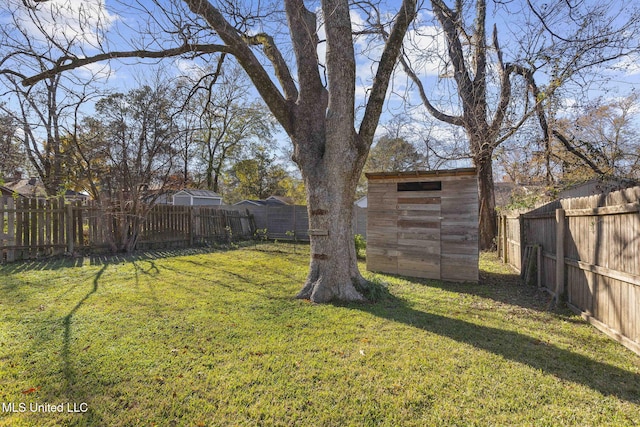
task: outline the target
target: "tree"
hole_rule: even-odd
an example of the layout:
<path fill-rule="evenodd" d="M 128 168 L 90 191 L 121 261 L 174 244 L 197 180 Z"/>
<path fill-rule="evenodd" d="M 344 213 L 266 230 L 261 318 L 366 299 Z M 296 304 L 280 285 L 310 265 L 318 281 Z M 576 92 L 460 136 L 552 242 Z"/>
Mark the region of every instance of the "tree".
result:
<path fill-rule="evenodd" d="M 432 102 L 408 56 L 402 59 L 403 68 L 417 87 L 424 106 L 436 119 L 464 129 L 468 140 L 473 163 L 478 170 L 480 206 L 480 244 L 482 248 L 492 247 L 496 231 L 492 157 L 497 147 L 516 132 L 520 126 L 532 117 L 538 118 L 547 152 L 552 137 L 556 137 L 570 150 L 572 145 L 550 123 L 544 111 L 545 104 L 558 90 L 582 79 L 585 71 L 620 58 L 634 51 L 633 41 L 638 33 L 638 12 L 636 6 L 621 7 L 620 2 L 555 1 L 535 5 L 528 1 L 523 3 L 518 14 L 512 13 L 516 3 L 495 3 L 496 9 L 489 15 L 486 0 L 471 2 L 457 0 L 451 7 L 443 0 L 431 0 L 433 13 L 446 43 L 446 50 L 439 58 L 442 72 L 440 78 L 453 84 L 455 96 L 439 104 Z M 489 37 L 487 30 L 489 17 L 495 16 L 500 12 L 506 12 L 513 27 L 519 30 L 511 35 L 515 42 L 503 49 L 500 43 L 497 20 Z M 514 106 L 513 93 L 518 81 L 529 88 Z M 544 86 L 539 86 L 535 76 L 546 74 L 550 78 Z M 434 50 L 428 52 L 430 62 L 434 60 Z M 507 63 L 506 54 L 513 55 Z M 580 152 L 572 151 L 573 155 L 580 156 Z M 585 156 L 582 161 L 589 163 L 589 159 Z"/>
<path fill-rule="evenodd" d="M 632 178 L 640 178 L 640 143 L 638 139 L 639 135 L 636 120 L 638 101 L 638 95 L 634 93 L 626 97 L 610 100 L 599 99 L 572 117 L 563 118 L 558 124 L 558 128 L 564 135 L 568 135 L 574 147 L 592 160 L 603 173 L 610 176 Z M 575 156 L 568 156 L 567 150 L 563 150 L 565 155 L 561 157 L 563 163 L 565 179 L 578 174 L 589 176 L 595 175 L 594 170 L 579 162 L 575 162 Z M 555 154 L 559 157 L 560 153 Z"/>
<path fill-rule="evenodd" d="M 9 115 L 0 115 L 0 153 L 3 153 L 0 157 L 0 180 L 14 175 L 23 165 L 25 159 L 20 142 L 16 134 L 17 128 L 15 121 Z"/>
<path fill-rule="evenodd" d="M 176 147 L 180 138 L 180 132 L 173 119 L 174 92 L 167 85 L 159 84 L 155 87 L 145 86 L 123 93 L 114 93 L 99 100 L 96 104 L 96 117 L 85 120 L 85 129 L 74 136 L 74 158 L 77 162 L 77 168 L 88 182 L 90 192 L 102 207 L 111 211 L 116 218 L 115 234 L 111 242 L 112 250 L 129 252 L 135 248 L 142 220 L 146 217 L 155 200 L 166 186 L 175 171 L 173 161 L 176 156 Z"/>
<path fill-rule="evenodd" d="M 394 138 L 387 136 L 382 136 L 372 148 L 369 155 L 365 169 L 369 171 L 407 171 L 420 169 L 423 163 L 423 159 L 414 146 L 403 138 Z"/>
<path fill-rule="evenodd" d="M 61 74 L 48 78 L 42 86 L 25 89 L 12 77 L 6 77 L 5 82 L 10 88 L 8 93 L 15 98 L 15 103 L 1 107 L 12 120 L 19 124 L 21 130 L 22 148 L 29 162 L 40 178 L 48 195 L 52 196 L 60 193 L 65 186 L 63 165 L 67 154 L 64 150 L 64 135 L 70 133 L 75 126 L 74 121 L 78 118 L 76 114 L 80 105 L 87 101 L 87 97 L 82 93 L 70 94 L 61 83 Z"/>
<path fill-rule="evenodd" d="M 272 195 L 280 195 L 284 196 L 286 189 L 281 186 L 290 177 L 283 167 L 275 163 L 276 159 L 274 155 L 270 154 L 266 146 L 256 146 L 250 157 L 239 161 L 233 164 L 229 171 L 229 187 L 225 193 L 225 195 L 229 201 L 239 201 L 245 199 L 265 199 Z"/>
<path fill-rule="evenodd" d="M 65 188 L 63 165 L 65 161 L 64 136 L 72 134 L 80 119 L 83 107 L 91 101 L 98 91 L 91 86 L 95 79 L 89 70 L 78 71 L 87 79 L 81 81 L 75 73 L 50 74 L 27 86 L 22 84 L 25 74 L 35 74 L 44 72 L 56 64 L 57 56 L 68 54 L 78 55 L 77 48 L 81 40 L 88 41 L 91 37 L 91 24 L 71 31 L 66 30 L 65 25 L 71 23 L 66 18 L 60 19 L 66 8 L 51 4 L 50 10 L 39 14 L 36 7 L 28 7 L 29 2 L 5 1 L 2 9 L 3 24 L 0 28 L 0 71 L 3 103 L 0 107 L 19 127 L 24 152 L 33 170 L 38 173 L 48 195 L 56 195 Z M 78 14 L 86 25 L 95 18 L 93 5 L 86 5 Z"/>
<path fill-rule="evenodd" d="M 284 39 L 266 34 L 262 28 L 269 28 L 268 20 L 261 20 L 257 11 L 242 12 L 246 8 L 260 8 L 257 4 L 214 3 L 203 0 L 185 0 L 163 8 L 170 23 L 175 24 L 174 31 L 159 31 L 143 41 L 152 40 L 145 46 L 133 50 L 102 52 L 92 56 L 70 54 L 57 57 L 58 62 L 47 71 L 24 77 L 23 84 L 30 85 L 47 77 L 103 60 L 127 57 L 159 58 L 180 55 L 206 55 L 215 52 L 233 55 L 249 77 L 261 97 L 294 144 L 293 159 L 300 169 L 305 184 L 311 234 L 311 253 L 308 277 L 297 297 L 319 302 L 334 300 L 362 300 L 366 283 L 358 271 L 351 227 L 351 215 L 356 186 L 369 150 L 381 113 L 391 75 L 402 47 L 404 37 L 416 13 L 416 0 L 403 0 L 389 28 L 389 36 L 379 58 L 376 71 L 360 121 L 356 125 L 356 52 L 348 0 L 323 0 L 318 13 L 311 11 L 302 0 L 286 0 L 283 5 L 293 54 L 285 57 L 277 44 Z M 318 58 L 318 48 L 322 42 L 326 47 L 326 58 Z M 163 40 L 163 35 L 174 43 L 154 50 Z M 177 16 L 183 10 L 185 4 L 192 16 Z M 269 19 L 277 15 L 278 10 L 265 10 Z M 324 30 L 325 36 L 321 43 L 319 29 Z M 216 40 L 205 39 L 213 34 L 217 36 Z M 286 63 L 288 57 L 296 62 Z"/>
<path fill-rule="evenodd" d="M 417 170 L 425 168 L 425 159 L 409 141 L 388 130 L 387 134 L 381 137 L 372 147 L 364 167 L 364 172 L 382 172 L 401 171 Z M 358 197 L 364 196 L 367 192 L 368 183 L 365 175 L 362 174 L 357 187 L 356 193 Z"/>
<path fill-rule="evenodd" d="M 254 139 L 270 139 L 275 124 L 271 115 L 262 103 L 248 100 L 249 94 L 248 82 L 242 70 L 227 60 L 224 67 L 196 78 L 184 78 L 181 84 L 192 88 L 188 108 L 189 115 L 195 115 L 199 123 L 194 130 L 194 137 L 198 150 L 198 160 L 202 163 L 204 179 L 207 188 L 220 193 L 220 178 L 228 160 L 236 156 Z"/>

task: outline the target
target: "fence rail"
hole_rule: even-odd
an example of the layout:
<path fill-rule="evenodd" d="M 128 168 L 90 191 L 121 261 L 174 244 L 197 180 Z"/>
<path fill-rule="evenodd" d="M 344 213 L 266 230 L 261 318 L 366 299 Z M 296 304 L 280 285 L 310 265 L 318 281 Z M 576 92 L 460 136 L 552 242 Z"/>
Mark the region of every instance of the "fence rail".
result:
<path fill-rule="evenodd" d="M 532 211 L 502 215 L 499 222 L 499 252 L 502 259 L 520 272 L 525 281 L 533 281 L 556 297 L 564 299 L 571 308 L 608 335 L 640 355 L 640 186 L 613 193 L 582 198 L 566 199 L 546 205 Z"/>

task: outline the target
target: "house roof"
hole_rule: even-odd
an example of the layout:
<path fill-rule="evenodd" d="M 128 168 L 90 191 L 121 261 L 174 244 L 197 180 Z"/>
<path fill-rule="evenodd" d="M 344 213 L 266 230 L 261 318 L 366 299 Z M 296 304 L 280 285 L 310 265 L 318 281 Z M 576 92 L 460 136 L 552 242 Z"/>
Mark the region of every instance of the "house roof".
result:
<path fill-rule="evenodd" d="M 189 195 L 193 197 L 201 198 L 222 199 L 222 196 L 213 191 L 209 190 L 195 189 L 182 189 L 174 194 L 174 196 L 185 194 Z"/>
<path fill-rule="evenodd" d="M 264 200 L 269 204 L 271 202 L 275 202 L 278 204 L 283 204 L 288 205 L 292 204 L 292 199 L 288 197 L 273 195 Z"/>
<path fill-rule="evenodd" d="M 249 204 L 257 206 L 264 206 L 267 204 L 265 200 L 254 200 L 247 199 L 240 201 L 233 204 L 234 206 L 239 205 L 245 204 Z"/>
<path fill-rule="evenodd" d="M 605 177 L 603 178 L 595 178 L 579 183 L 568 185 L 559 191 L 557 197 L 558 199 L 581 197 L 589 196 L 597 194 L 605 194 L 610 192 L 632 187 L 636 186 L 640 184 L 637 180 L 624 178 Z"/>
<path fill-rule="evenodd" d="M 274 205 L 291 205 L 292 201 L 290 198 L 282 196 L 271 196 L 267 198 L 259 200 L 253 199 L 246 199 L 241 201 L 234 204 L 235 205 L 249 204 L 257 206 Z"/>
<path fill-rule="evenodd" d="M 15 194 L 17 194 L 22 197 L 22 196 L 10 188 L 0 185 L 0 194 L 3 195 L 8 196 L 12 196 Z"/>
<path fill-rule="evenodd" d="M 90 197 L 89 195 L 84 193 L 75 191 L 68 189 L 64 192 L 64 197 L 67 198 L 85 199 L 89 199 Z"/>
<path fill-rule="evenodd" d="M 365 195 L 354 202 L 354 205 L 356 205 L 360 207 L 366 208 L 368 204 L 368 197 L 369 196 Z"/>
<path fill-rule="evenodd" d="M 28 179 L 21 179 L 10 181 L 5 184 L 5 188 L 7 188 L 13 192 L 26 197 L 39 197 L 46 198 L 47 194 L 44 186 L 41 181 L 36 178 L 32 178 Z"/>

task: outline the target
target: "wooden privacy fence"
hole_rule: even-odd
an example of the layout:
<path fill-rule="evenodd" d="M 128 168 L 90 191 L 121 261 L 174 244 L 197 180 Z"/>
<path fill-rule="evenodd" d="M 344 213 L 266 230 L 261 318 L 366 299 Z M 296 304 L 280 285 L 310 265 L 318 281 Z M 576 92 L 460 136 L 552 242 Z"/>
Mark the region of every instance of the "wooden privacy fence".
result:
<path fill-rule="evenodd" d="M 512 213 L 499 216 L 499 251 L 501 258 L 519 271 L 526 282 L 533 282 L 546 289 L 556 298 L 564 299 L 570 308 L 581 315 L 603 332 L 640 354 L 640 186 L 604 195 L 560 200 L 525 213 Z"/>
<path fill-rule="evenodd" d="M 0 261 L 8 262 L 66 253 L 103 251 L 113 248 L 119 229 L 118 225 L 122 215 L 131 215 L 114 208 L 103 208 L 94 203 L 68 202 L 61 198 L 42 200 L 6 197 L 1 197 L 0 202 Z M 174 206 L 158 205 L 152 208 L 145 217 L 140 218 L 140 227 L 136 248 L 150 248 L 183 247 L 222 240 L 226 241 L 253 237 L 255 230 L 252 217 L 249 213 L 208 207 Z"/>

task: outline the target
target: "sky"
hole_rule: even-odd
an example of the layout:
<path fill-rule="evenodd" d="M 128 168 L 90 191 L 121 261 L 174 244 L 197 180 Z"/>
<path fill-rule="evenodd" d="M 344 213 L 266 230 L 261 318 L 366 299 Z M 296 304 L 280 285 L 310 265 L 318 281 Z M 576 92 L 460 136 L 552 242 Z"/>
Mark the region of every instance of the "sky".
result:
<path fill-rule="evenodd" d="M 99 53 L 102 48 L 109 50 L 128 50 L 131 44 L 153 48 L 163 45 L 166 41 L 160 31 L 155 30 L 151 33 L 140 37 L 138 30 L 145 32 L 146 26 L 169 27 L 172 23 L 170 17 L 153 10 L 152 2 L 146 1 L 125 3 L 112 0 L 52 0 L 37 4 L 38 12 L 29 16 L 20 0 L 0 0 L 0 22 L 5 25 L 19 21 L 35 42 L 42 38 L 42 32 L 48 34 L 58 43 L 65 44 L 73 40 L 77 54 L 89 56 Z M 448 112 L 453 112 L 450 100 L 456 97 L 446 90 L 451 88 L 451 79 L 439 78 L 449 70 L 440 62 L 421 59 L 418 53 L 430 52 L 432 58 L 443 56 L 446 51 L 446 43 L 436 27 L 432 26 L 432 14 L 427 10 L 422 10 L 415 24 L 407 36 L 407 54 L 419 73 L 431 97 L 443 100 L 441 107 Z M 116 90 L 125 91 L 136 87 L 149 71 L 149 66 L 140 64 L 134 60 L 91 64 L 74 73 L 82 79 L 97 77 L 104 85 Z M 417 93 L 409 84 L 405 74 L 398 69 L 394 76 L 382 122 L 390 121 L 393 114 L 401 114 L 410 118 L 415 126 L 407 126 L 414 135 L 420 133 L 420 124 L 423 120 L 425 110 L 418 107 L 406 110 L 403 104 L 408 100 L 414 106 L 419 104 Z M 375 63 L 368 58 L 377 58 L 382 48 L 381 42 L 373 43 L 365 37 L 357 37 L 355 41 L 356 50 L 360 53 L 357 64 L 357 104 L 364 104 L 375 70 Z M 623 96 L 635 89 L 640 81 L 640 57 L 625 58 L 620 65 L 626 65 L 626 69 L 610 76 L 610 86 L 596 96 Z M 507 54 L 515 48 L 513 41 L 517 38 L 520 24 L 516 15 L 489 14 L 488 28 L 494 21 L 498 26 L 502 46 Z M 154 70 L 161 68 L 171 77 L 187 73 L 197 73 L 203 62 L 182 58 L 173 58 L 153 66 Z M 352 15 L 352 26 L 356 30 L 365 28 L 366 14 L 361 10 L 353 10 Z M 284 29 L 282 22 L 267 22 L 254 29 L 283 33 Z M 435 125 L 426 130 L 436 137 L 445 138 L 451 136 L 447 126 Z M 394 0 L 386 3 L 391 11 L 397 8 L 398 1 Z M 318 51 L 321 62 L 325 52 L 325 44 L 320 44 Z M 39 19 L 39 25 L 35 25 L 30 21 L 34 15 Z M 623 0 L 612 1 L 613 6 L 626 4 Z M 562 102 L 569 107 L 574 102 L 568 98 Z M 176 19 L 179 9 L 172 9 L 172 18 Z M 180 24 L 189 25 L 189 20 L 181 20 Z M 378 135 L 385 131 L 381 125 Z M 286 146 L 286 137 L 281 135 L 283 142 Z M 323 27 L 318 34 L 323 38 Z M 509 2 L 515 7 L 518 2 Z"/>

